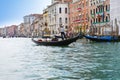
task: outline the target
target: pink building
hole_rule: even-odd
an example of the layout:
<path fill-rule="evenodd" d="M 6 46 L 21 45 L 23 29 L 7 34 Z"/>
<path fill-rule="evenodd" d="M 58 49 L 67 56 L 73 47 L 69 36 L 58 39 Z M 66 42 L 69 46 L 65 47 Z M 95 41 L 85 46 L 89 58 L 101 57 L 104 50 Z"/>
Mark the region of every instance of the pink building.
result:
<path fill-rule="evenodd" d="M 17 36 L 17 30 L 18 26 L 14 25 L 9 26 L 7 28 L 7 32 L 6 30 L 7 33 L 8 38 L 9 37 L 13 37 Z"/>

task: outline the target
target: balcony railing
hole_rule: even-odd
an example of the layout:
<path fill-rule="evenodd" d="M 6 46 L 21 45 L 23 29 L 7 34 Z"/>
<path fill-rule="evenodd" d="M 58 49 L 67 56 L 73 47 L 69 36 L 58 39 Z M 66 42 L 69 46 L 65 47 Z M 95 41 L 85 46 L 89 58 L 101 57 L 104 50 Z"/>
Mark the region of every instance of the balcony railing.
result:
<path fill-rule="evenodd" d="M 110 22 L 111 21 L 106 21 L 102 22 L 95 22 L 92 24 L 102 24 Z"/>
<path fill-rule="evenodd" d="M 101 12 L 97 12 L 96 14 L 103 14 L 105 12 L 103 11 L 99 11 Z"/>

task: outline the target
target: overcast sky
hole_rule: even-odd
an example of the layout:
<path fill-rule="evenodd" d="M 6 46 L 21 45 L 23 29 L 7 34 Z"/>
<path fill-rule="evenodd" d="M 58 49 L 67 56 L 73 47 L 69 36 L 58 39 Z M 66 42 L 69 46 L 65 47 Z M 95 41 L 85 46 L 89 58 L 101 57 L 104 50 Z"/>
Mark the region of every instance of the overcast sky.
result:
<path fill-rule="evenodd" d="M 46 5 L 50 5 L 51 4 L 51 0 L 0 0 L 0 27 L 8 26 L 14 24 L 18 25 L 19 24 L 22 22 L 23 22 L 23 16 L 35 13 L 38 13 L 39 14 L 43 12 L 43 8 L 44 9 L 48 6 Z"/>

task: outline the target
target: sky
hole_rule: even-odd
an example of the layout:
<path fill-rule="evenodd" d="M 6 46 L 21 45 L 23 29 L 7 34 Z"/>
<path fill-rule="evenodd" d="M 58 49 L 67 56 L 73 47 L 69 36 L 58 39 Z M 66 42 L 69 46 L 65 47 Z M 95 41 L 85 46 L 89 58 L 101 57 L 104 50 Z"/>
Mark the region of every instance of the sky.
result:
<path fill-rule="evenodd" d="M 43 13 L 43 9 L 44 9 L 48 6 L 46 5 L 50 5 L 51 4 L 51 0 L 0 0 L 0 27 L 8 26 L 13 25 L 13 24 L 18 25 L 23 22 L 23 18 L 25 15 L 34 14 L 34 13 L 37 14 L 35 13 L 39 14 Z"/>

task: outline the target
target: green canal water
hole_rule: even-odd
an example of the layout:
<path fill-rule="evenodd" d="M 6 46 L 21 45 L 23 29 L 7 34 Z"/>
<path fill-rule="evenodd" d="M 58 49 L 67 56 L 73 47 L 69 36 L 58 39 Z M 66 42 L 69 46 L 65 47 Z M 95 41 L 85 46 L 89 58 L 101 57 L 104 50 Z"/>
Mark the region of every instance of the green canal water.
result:
<path fill-rule="evenodd" d="M 101 43 L 89 42 L 85 40 L 79 40 L 76 42 L 67 47 L 60 47 L 42 46 L 38 46 L 31 41 L 31 39 L 23 38 L 4 38 L 6 39 L 0 38 L 0 80 L 120 80 L 120 43 Z"/>

